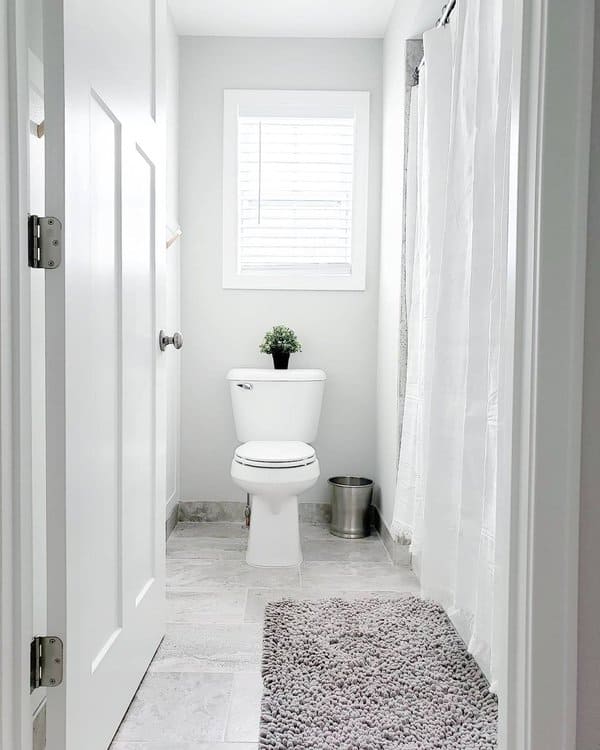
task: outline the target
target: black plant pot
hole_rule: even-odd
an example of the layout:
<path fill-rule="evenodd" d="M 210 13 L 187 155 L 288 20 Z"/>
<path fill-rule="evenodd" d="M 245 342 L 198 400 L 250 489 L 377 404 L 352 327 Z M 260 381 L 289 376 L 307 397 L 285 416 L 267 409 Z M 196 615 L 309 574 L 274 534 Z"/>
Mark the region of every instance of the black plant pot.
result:
<path fill-rule="evenodd" d="M 272 352 L 273 361 L 274 365 L 274 369 L 288 369 L 290 354 L 289 352 L 274 350 Z"/>

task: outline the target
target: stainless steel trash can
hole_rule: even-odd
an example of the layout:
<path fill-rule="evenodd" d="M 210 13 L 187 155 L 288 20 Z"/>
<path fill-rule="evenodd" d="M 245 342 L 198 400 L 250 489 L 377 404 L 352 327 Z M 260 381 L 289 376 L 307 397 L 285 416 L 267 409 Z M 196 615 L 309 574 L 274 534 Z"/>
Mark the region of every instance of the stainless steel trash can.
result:
<path fill-rule="evenodd" d="M 349 539 L 367 537 L 370 533 L 370 506 L 373 488 L 373 482 L 366 478 L 346 476 L 337 476 L 329 479 L 328 481 L 332 488 L 331 517 L 331 525 L 330 530 L 333 535 Z"/>

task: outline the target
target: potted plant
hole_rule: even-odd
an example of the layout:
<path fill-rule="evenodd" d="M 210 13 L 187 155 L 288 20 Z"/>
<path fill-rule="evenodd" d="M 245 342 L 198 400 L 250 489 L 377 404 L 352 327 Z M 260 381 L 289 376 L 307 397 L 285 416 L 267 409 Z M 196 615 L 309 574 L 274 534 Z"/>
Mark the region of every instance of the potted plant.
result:
<path fill-rule="evenodd" d="M 283 325 L 276 325 L 271 330 L 266 333 L 263 341 L 260 346 L 260 352 L 272 355 L 275 369 L 287 369 L 289 361 L 290 354 L 301 351 L 301 345 L 294 331 Z"/>

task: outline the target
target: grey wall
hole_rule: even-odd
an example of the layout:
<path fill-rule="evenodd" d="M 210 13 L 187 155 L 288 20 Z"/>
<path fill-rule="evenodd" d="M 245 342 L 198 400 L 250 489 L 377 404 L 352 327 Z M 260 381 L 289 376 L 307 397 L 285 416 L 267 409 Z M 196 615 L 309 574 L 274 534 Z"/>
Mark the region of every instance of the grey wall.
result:
<path fill-rule="evenodd" d="M 582 441 L 580 551 L 579 612 L 578 732 L 577 750 L 598 750 L 600 746 L 600 459 L 600 6 L 596 4 L 594 77 L 589 200 L 584 359 L 583 423 Z"/>
<path fill-rule="evenodd" d="M 182 245 L 182 324 L 186 342 L 182 354 L 182 499 L 242 499 L 242 492 L 230 481 L 230 463 L 236 442 L 225 375 L 232 366 L 271 367 L 271 360 L 257 351 L 264 332 L 275 323 L 286 323 L 297 331 L 305 351 L 293 357 L 292 367 L 321 367 L 329 374 L 317 447 L 322 478 L 303 500 L 327 500 L 326 478 L 334 474 L 349 472 L 373 476 L 375 465 L 375 373 L 377 334 L 381 145 L 381 41 L 372 40 L 200 38 L 190 37 L 180 39 L 180 136 L 180 206 L 184 239 Z M 223 90 L 229 88 L 358 90 L 371 91 L 371 129 L 367 290 L 358 292 L 222 290 L 222 264 L 222 122 Z"/>

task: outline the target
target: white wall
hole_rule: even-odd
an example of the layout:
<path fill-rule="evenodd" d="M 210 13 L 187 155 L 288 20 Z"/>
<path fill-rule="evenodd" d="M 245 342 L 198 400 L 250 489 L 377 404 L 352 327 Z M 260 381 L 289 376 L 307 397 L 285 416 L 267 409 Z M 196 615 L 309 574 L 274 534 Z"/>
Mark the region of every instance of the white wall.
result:
<path fill-rule="evenodd" d="M 381 120 L 381 40 L 200 38 L 181 38 L 180 191 L 181 218 L 184 235 L 182 246 L 182 322 L 185 341 L 182 360 L 182 499 L 243 499 L 242 492 L 230 481 L 230 464 L 236 441 L 225 374 L 233 366 L 271 367 L 271 360 L 257 351 L 264 332 L 274 324 L 286 323 L 297 331 L 305 351 L 293 357 L 292 367 L 319 367 L 327 371 L 328 379 L 317 448 L 321 466 L 321 480 L 303 499 L 324 501 L 328 499 L 326 479 L 333 474 L 349 472 L 373 477 L 375 469 L 375 382 L 380 212 Z M 223 290 L 221 285 L 222 263 L 222 124 L 223 90 L 227 88 L 366 90 L 371 91 L 371 131 L 367 287 L 365 292 L 334 292 Z"/>
<path fill-rule="evenodd" d="M 397 468 L 399 426 L 400 422 L 398 388 L 400 349 L 400 295 L 402 231 L 403 226 L 402 199 L 404 188 L 405 57 L 407 40 L 421 37 L 422 33 L 435 24 L 441 9 L 441 0 L 398 0 L 390 20 L 383 47 L 383 140 L 382 215 L 377 364 L 377 401 L 376 472 L 379 488 L 376 500 L 385 523 L 391 525 Z"/>
<path fill-rule="evenodd" d="M 179 42 L 171 16 L 168 9 L 164 35 L 166 79 L 166 225 L 173 231 L 179 226 L 179 202 L 178 198 L 179 182 L 178 160 L 179 152 Z M 166 353 L 167 359 L 167 491 L 166 502 L 171 504 L 179 499 L 180 375 L 181 354 L 169 348 Z M 163 326 L 170 333 L 181 328 L 180 311 L 180 271 L 181 243 L 177 242 L 166 250 L 167 258 L 167 319 Z"/>
<path fill-rule="evenodd" d="M 600 399 L 598 392 L 600 385 L 600 6 L 596 4 L 595 49 L 589 197 L 584 362 L 583 418 L 581 483 L 580 538 L 578 715 L 577 750 L 598 750 L 600 746 L 600 586 L 598 582 L 600 571 L 600 417 Z"/>

